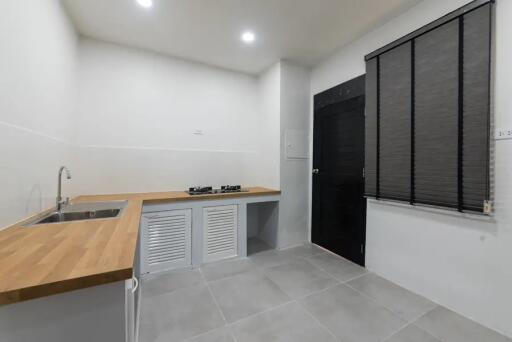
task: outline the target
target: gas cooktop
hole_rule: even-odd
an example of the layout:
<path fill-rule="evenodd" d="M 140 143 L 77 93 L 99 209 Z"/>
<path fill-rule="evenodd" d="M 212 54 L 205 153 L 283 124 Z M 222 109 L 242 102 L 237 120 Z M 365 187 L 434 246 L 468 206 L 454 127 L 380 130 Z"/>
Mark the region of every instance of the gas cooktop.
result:
<path fill-rule="evenodd" d="M 190 187 L 188 191 L 185 191 L 191 195 L 217 194 L 228 193 L 248 192 L 247 191 L 247 190 L 242 189 L 240 185 L 225 185 L 218 188 L 214 188 L 211 186 L 202 186 Z"/>

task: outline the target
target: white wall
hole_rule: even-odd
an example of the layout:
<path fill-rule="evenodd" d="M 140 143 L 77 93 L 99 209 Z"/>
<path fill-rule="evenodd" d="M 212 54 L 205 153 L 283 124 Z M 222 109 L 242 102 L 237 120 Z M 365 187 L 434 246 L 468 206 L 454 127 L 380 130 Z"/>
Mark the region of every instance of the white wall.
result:
<path fill-rule="evenodd" d="M 276 185 L 277 180 L 261 176 L 253 170 L 257 166 L 260 144 L 268 135 L 265 121 L 260 113 L 260 82 L 256 77 L 224 70 L 148 52 L 85 39 L 80 42 L 79 54 L 80 58 L 78 113 L 76 136 L 78 148 L 79 167 L 75 170 L 77 187 L 76 191 L 83 194 L 98 193 L 181 190 L 188 186 L 199 185 L 241 184 L 246 185 Z M 203 135 L 194 135 L 197 130 L 203 131 Z"/>
<path fill-rule="evenodd" d="M 286 128 L 308 129 L 309 81 L 307 70 L 284 63 L 278 62 L 259 77 L 238 73 L 139 50 L 82 38 L 78 42 L 63 13 L 59 12 L 60 18 L 52 18 L 54 26 L 43 23 L 48 30 L 60 23 L 73 34 L 69 37 L 62 32 L 51 32 L 35 42 L 37 27 L 24 23 L 33 36 L 17 41 L 4 34 L 17 23 L 8 22 L 1 38 L 12 45 L 19 44 L 10 50 L 11 54 L 3 55 L 2 66 L 8 76 L 2 84 L 8 95 L 0 127 L 3 132 L 2 138 L 13 144 L 2 144 L 2 169 L 8 194 L 2 198 L 2 214 L 6 218 L 0 224 L 7 224 L 51 206 L 55 197 L 56 170 L 61 163 L 70 166 L 73 176 L 71 184 L 64 187 L 65 195 L 181 190 L 192 185 L 242 184 L 246 186 L 259 185 L 284 190 L 281 215 L 283 231 L 278 246 L 283 247 L 304 242 L 307 238 L 306 191 L 303 180 L 308 166 L 306 161 L 288 161 L 284 159 L 284 133 Z M 19 5 L 5 10 L 12 21 L 14 10 L 24 13 Z M 47 2 L 40 9 L 60 10 L 56 3 Z"/>
<path fill-rule="evenodd" d="M 56 179 L 59 166 L 70 162 L 71 118 L 74 110 L 75 82 L 75 59 L 76 37 L 74 30 L 63 11 L 58 0 L 18 0 L 0 2 L 0 169 L 0 227 L 4 227 L 24 217 L 52 206 L 56 196 Z"/>
<path fill-rule="evenodd" d="M 280 202 L 279 219 L 279 244 L 281 248 L 304 243 L 308 237 L 309 217 L 308 213 L 309 203 L 309 186 L 308 182 L 311 172 L 308 159 L 291 159 L 286 156 L 286 134 L 288 130 L 303 131 L 307 134 L 303 138 L 306 142 L 308 138 L 310 122 L 309 116 L 310 104 L 310 70 L 283 61 L 281 62 L 280 103 L 280 186 L 284 199 Z"/>
<path fill-rule="evenodd" d="M 281 200 L 279 204 L 279 227 L 277 248 L 285 248 L 307 242 L 309 221 L 308 208 L 309 204 L 308 191 L 309 164 L 307 159 L 289 160 L 286 156 L 285 138 L 287 130 L 302 130 L 309 133 L 310 79 L 310 70 L 292 64 L 286 61 L 280 61 L 271 67 L 260 76 L 260 94 L 262 123 L 260 131 L 266 135 L 260 142 L 258 165 L 254 170 L 265 178 L 261 180 L 262 184 L 274 188 L 279 188 L 282 192 Z M 303 139 L 308 140 L 307 135 Z"/>
<path fill-rule="evenodd" d="M 374 202 L 368 203 L 367 224 L 367 265 L 369 269 L 387 278 L 507 335 L 512 337 L 512 297 L 509 292 L 512 287 L 512 211 L 512 140 L 496 142 L 496 180 L 495 215 L 493 219 L 486 222 L 454 215 L 429 213 L 418 209 L 397 207 Z M 465 4 L 468 0 L 425 0 L 412 9 L 365 36 L 344 47 L 314 70 L 312 77 L 312 95 L 364 73 L 364 55 Z M 495 109 L 497 126 L 512 127 L 512 100 L 509 93 L 512 88 L 511 68 L 512 52 L 509 35 L 512 30 L 512 1 L 497 1 Z"/>
<path fill-rule="evenodd" d="M 212 185 L 228 184 L 259 185 L 283 190 L 280 212 L 279 248 L 306 242 L 308 222 L 308 195 L 307 179 L 309 166 L 306 160 L 285 160 L 284 136 L 286 129 L 302 129 L 307 131 L 309 126 L 309 71 L 285 62 L 278 62 L 258 77 L 237 73 L 143 51 L 82 38 L 79 48 L 78 116 L 75 127 L 76 155 L 74 189 L 76 193 L 84 194 L 181 190 L 195 184 Z M 202 130 L 204 135 L 193 135 L 196 130 Z"/>
<path fill-rule="evenodd" d="M 260 75 L 259 80 L 259 95 L 261 120 L 259 125 L 255 127 L 255 131 L 262 136 L 258 146 L 257 164 L 253 169 L 253 177 L 261 180 L 261 185 L 277 189 L 280 185 L 280 117 L 281 105 L 280 101 L 281 95 L 281 63 L 276 63 L 271 67 Z"/>

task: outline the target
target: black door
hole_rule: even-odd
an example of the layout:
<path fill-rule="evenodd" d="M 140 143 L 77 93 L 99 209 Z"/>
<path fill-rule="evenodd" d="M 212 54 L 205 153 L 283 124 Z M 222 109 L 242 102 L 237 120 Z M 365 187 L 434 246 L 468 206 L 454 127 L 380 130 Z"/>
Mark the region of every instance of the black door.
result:
<path fill-rule="evenodd" d="M 317 244 L 364 267 L 365 261 L 366 203 L 364 196 L 364 133 L 365 129 L 364 110 L 365 106 L 364 89 L 364 75 L 353 80 L 315 96 L 314 131 L 313 183 L 312 242 Z"/>

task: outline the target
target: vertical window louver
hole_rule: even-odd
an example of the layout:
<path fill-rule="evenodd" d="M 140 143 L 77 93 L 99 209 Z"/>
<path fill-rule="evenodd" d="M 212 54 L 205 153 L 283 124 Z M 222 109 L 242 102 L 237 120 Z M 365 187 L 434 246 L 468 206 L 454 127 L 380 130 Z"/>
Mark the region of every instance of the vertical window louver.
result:
<path fill-rule="evenodd" d="M 492 1 L 478 0 L 366 56 L 366 103 L 365 190 L 366 196 L 456 209 L 460 211 L 486 212 L 489 199 L 490 97 Z"/>

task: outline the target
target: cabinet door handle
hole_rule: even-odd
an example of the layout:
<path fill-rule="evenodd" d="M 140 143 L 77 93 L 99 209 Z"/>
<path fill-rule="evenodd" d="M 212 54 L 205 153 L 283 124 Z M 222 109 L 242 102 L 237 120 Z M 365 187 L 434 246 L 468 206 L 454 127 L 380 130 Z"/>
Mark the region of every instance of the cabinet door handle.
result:
<path fill-rule="evenodd" d="M 133 282 L 134 280 L 135 285 L 132 290 L 132 293 L 135 293 L 137 290 L 139 286 L 139 279 L 138 281 L 137 277 L 133 277 Z"/>

